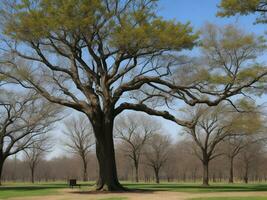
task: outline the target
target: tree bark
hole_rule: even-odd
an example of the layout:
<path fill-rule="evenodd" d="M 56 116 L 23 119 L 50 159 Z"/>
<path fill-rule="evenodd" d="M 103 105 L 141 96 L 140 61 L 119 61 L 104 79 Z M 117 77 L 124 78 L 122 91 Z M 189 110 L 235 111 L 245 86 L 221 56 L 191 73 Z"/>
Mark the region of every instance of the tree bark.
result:
<path fill-rule="evenodd" d="M 230 166 L 229 171 L 229 183 L 234 183 L 234 179 L 233 181 L 234 177 L 233 179 L 234 175 L 234 173 L 233 164 L 234 158 L 232 157 L 228 158 L 230 159 L 230 164 L 229 168 Z"/>
<path fill-rule="evenodd" d="M 96 141 L 96 153 L 98 161 L 99 167 L 99 176 L 96 189 L 98 190 L 105 191 L 121 191 L 126 189 L 118 182 L 114 147 L 113 134 L 113 130 L 114 118 L 108 115 L 104 115 L 103 117 L 99 116 L 97 116 L 101 119 L 98 121 L 94 121 L 92 124 L 94 129 Z"/>
<path fill-rule="evenodd" d="M 35 174 L 35 166 L 32 166 L 31 169 L 31 181 L 34 185 L 35 180 L 35 176 L 34 178 Z"/>
<path fill-rule="evenodd" d="M 202 185 L 205 186 L 209 186 L 209 161 L 205 160 L 202 162 L 203 166 L 203 181 Z"/>
<path fill-rule="evenodd" d="M 87 163 L 86 158 L 83 158 L 83 180 L 84 182 L 88 181 L 87 168 Z"/>
<path fill-rule="evenodd" d="M 244 181 L 247 185 L 248 182 L 248 167 L 249 169 L 248 164 L 246 164 L 245 168 Z"/>
<path fill-rule="evenodd" d="M 135 161 L 135 181 L 138 182 L 139 182 L 139 176 L 138 167 L 139 165 L 137 161 Z"/>
<path fill-rule="evenodd" d="M 156 183 L 159 184 L 160 183 L 159 176 L 159 169 L 154 168 L 155 175 Z"/>
<path fill-rule="evenodd" d="M 1 157 L 0 160 L 0 187 L 2 184 L 2 173 L 3 169 L 4 161 Z"/>

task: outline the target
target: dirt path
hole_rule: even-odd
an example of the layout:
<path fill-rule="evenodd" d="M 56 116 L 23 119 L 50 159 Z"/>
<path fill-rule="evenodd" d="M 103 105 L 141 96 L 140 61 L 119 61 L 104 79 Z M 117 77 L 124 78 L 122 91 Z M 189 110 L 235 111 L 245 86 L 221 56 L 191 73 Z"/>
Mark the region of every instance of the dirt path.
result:
<path fill-rule="evenodd" d="M 161 191 L 151 192 L 147 192 L 115 193 L 97 194 L 85 192 L 82 193 L 77 190 L 66 190 L 62 191 L 61 189 L 60 194 L 51 196 L 45 196 L 41 197 L 37 196 L 33 197 L 13 198 L 9 200 L 97 200 L 105 198 L 118 197 L 125 197 L 129 200 L 181 200 L 185 200 L 193 198 L 204 197 L 232 197 L 236 196 L 237 197 L 260 196 L 267 197 L 267 192 L 230 192 L 208 193 L 194 193 L 172 192 L 167 192 Z"/>

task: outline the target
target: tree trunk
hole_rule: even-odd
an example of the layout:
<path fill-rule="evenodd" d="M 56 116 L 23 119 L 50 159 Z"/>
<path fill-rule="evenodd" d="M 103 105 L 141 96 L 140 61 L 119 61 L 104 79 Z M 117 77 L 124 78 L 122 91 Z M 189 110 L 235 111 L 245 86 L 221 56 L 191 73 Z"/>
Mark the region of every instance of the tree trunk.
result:
<path fill-rule="evenodd" d="M 245 168 L 244 181 L 247 185 L 248 182 L 248 167 L 249 169 L 248 164 L 246 164 Z"/>
<path fill-rule="evenodd" d="M 229 174 L 229 183 L 234 183 L 234 179 L 233 181 L 234 177 L 234 173 L 233 164 L 234 158 L 232 157 L 230 157 L 230 166 L 229 171 L 230 169 Z"/>
<path fill-rule="evenodd" d="M 203 166 L 203 181 L 202 185 L 205 186 L 209 186 L 209 161 L 207 160 L 205 160 L 202 162 Z"/>
<path fill-rule="evenodd" d="M 101 119 L 98 121 L 94 121 L 92 124 L 94 129 L 96 140 L 96 153 L 98 161 L 99 167 L 99 177 L 97 183 L 97 190 L 108 191 L 120 191 L 125 190 L 119 182 L 117 176 L 117 171 L 116 166 L 114 146 L 113 135 L 113 130 L 114 118 L 109 116 L 109 115 L 102 116 L 104 117 L 98 116 Z"/>
<path fill-rule="evenodd" d="M 139 182 L 139 178 L 138 165 L 139 167 L 138 161 L 134 161 L 135 163 L 135 181 L 138 182 Z"/>
<path fill-rule="evenodd" d="M 0 158 L 0 187 L 2 184 L 2 174 L 4 162 L 4 160 Z"/>
<path fill-rule="evenodd" d="M 84 169 L 83 176 L 83 181 L 86 182 L 88 181 L 87 175 L 87 171 L 88 170 Z"/>
<path fill-rule="evenodd" d="M 156 183 L 159 184 L 160 183 L 159 176 L 159 169 L 154 168 L 155 175 Z"/>
<path fill-rule="evenodd" d="M 88 181 L 87 168 L 87 163 L 86 158 L 82 158 L 83 162 L 83 180 L 84 182 Z"/>
<path fill-rule="evenodd" d="M 31 168 L 31 181 L 34 185 L 35 180 L 35 176 L 34 178 L 35 174 L 35 166 L 31 166 L 30 170 Z"/>

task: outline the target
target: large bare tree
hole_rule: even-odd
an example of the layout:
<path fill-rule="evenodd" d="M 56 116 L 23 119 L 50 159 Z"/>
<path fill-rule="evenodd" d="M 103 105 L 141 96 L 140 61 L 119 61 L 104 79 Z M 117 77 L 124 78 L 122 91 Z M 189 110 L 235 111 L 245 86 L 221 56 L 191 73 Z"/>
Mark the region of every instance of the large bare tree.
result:
<path fill-rule="evenodd" d="M 67 137 L 67 142 L 64 143 L 68 151 L 77 155 L 81 158 L 83 165 L 83 181 L 88 181 L 88 177 L 87 173 L 88 167 L 88 155 L 92 149 L 92 148 L 95 143 L 93 135 L 93 131 L 91 125 L 85 116 L 80 115 L 77 119 L 74 117 L 68 120 L 64 123 L 65 129 L 64 133 Z"/>
<path fill-rule="evenodd" d="M 171 144 L 170 137 L 165 135 L 155 134 L 151 139 L 145 150 L 146 164 L 152 168 L 154 172 L 155 176 L 156 183 L 159 183 L 160 181 L 160 171 L 167 161 L 171 152 Z"/>
<path fill-rule="evenodd" d="M 70 107 L 86 114 L 92 124 L 96 140 L 96 151 L 99 164 L 99 179 L 97 183 L 97 190 L 119 190 L 123 189 L 118 180 L 115 161 L 113 137 L 113 127 L 115 117 L 126 109 L 136 110 L 163 117 L 183 126 L 192 126 L 190 122 L 183 121 L 166 111 L 158 110 L 151 106 L 151 100 L 160 98 L 164 103 L 170 96 L 191 105 L 202 103 L 210 105 L 216 105 L 221 101 L 240 93 L 245 89 L 255 85 L 267 73 L 265 67 L 247 65 L 247 61 L 255 57 L 262 49 L 262 39 L 251 35 L 245 35 L 239 31 L 234 32 L 236 36 L 230 38 L 229 44 L 235 44 L 238 40 L 240 45 L 223 45 L 223 54 L 215 54 L 218 48 L 214 48 L 215 43 L 208 41 L 202 45 L 209 51 L 213 51 L 214 64 L 208 69 L 198 67 L 191 67 L 179 68 L 188 62 L 177 55 L 182 49 L 191 49 L 195 44 L 198 35 L 193 33 L 189 24 L 182 24 L 177 22 L 164 20 L 156 15 L 156 0 L 87 0 L 71 0 L 67 1 L 59 0 L 16 0 L 12 3 L 3 0 L 1 16 L 4 29 L 3 34 L 3 56 L 6 58 L 2 60 L 1 73 L 6 75 L 15 80 L 25 87 L 34 89 L 50 101 L 59 104 Z M 229 59 L 228 54 L 233 49 L 237 54 L 232 59 L 238 58 L 243 61 L 237 63 Z M 139 97 L 128 95 L 133 91 L 140 91 Z M 132 101 L 124 100 L 132 96 Z M 179 74 L 173 77 L 172 73 Z"/>
<path fill-rule="evenodd" d="M 218 147 L 222 144 L 225 139 L 237 135 L 241 136 L 255 128 L 254 132 L 258 130 L 261 123 L 261 119 L 259 115 L 255 112 L 243 113 L 236 112 L 230 107 L 226 104 L 220 104 L 219 106 L 213 107 L 208 108 L 208 107 L 199 106 L 194 109 L 190 108 L 186 111 L 187 113 L 187 117 L 191 118 L 195 122 L 191 129 L 185 128 L 185 132 L 190 135 L 195 144 L 195 148 L 193 148 L 195 155 L 201 160 L 203 167 L 203 185 L 208 187 L 209 183 L 209 165 L 210 161 L 219 156 L 223 155 L 222 150 L 218 151 Z M 252 124 L 250 122 L 253 120 Z"/>
<path fill-rule="evenodd" d="M 0 120 L 0 178 L 2 172 L 3 166 L 5 161 L 8 157 L 16 154 L 19 152 L 31 147 L 34 143 L 39 141 L 41 135 L 51 130 L 53 123 L 58 120 L 59 107 L 54 106 L 47 102 L 42 99 L 35 94 L 29 93 L 24 94 L 12 92 L 6 92 L 1 89 L 0 106 L 0 111 L 1 115 Z M 0 181 L 1 184 L 1 178 Z"/>
<path fill-rule="evenodd" d="M 205 187 L 209 185 L 209 164 L 211 160 L 222 154 L 217 152 L 216 149 L 221 142 L 222 142 L 224 138 L 231 134 L 230 128 L 228 128 L 229 125 L 221 122 L 220 120 L 223 120 L 222 116 L 225 115 L 222 113 L 223 107 L 218 107 L 212 108 L 209 110 L 202 107 L 198 107 L 192 110 L 186 110 L 188 116 L 195 120 L 195 125 L 191 128 L 185 128 L 185 133 L 191 136 L 191 138 L 193 141 L 192 147 L 195 155 L 201 160 L 203 169 L 203 179 L 202 183 Z"/>
<path fill-rule="evenodd" d="M 36 167 L 39 165 L 40 161 L 44 159 L 46 153 L 47 153 L 52 150 L 53 144 L 51 135 L 45 134 L 43 134 L 39 136 L 35 140 L 28 148 L 24 150 L 25 154 L 24 158 L 25 157 L 24 161 L 26 162 L 29 167 L 31 176 L 31 182 L 34 183 L 35 183 L 35 175 Z"/>
<path fill-rule="evenodd" d="M 124 154 L 127 156 L 133 161 L 135 170 L 135 181 L 139 183 L 139 177 L 138 172 L 139 168 L 140 158 L 143 153 L 143 148 L 145 145 L 154 134 L 159 133 L 161 128 L 160 124 L 156 121 L 149 118 L 143 115 L 137 114 L 130 114 L 122 116 L 116 121 L 115 126 L 115 133 L 116 137 L 122 140 L 123 144 L 122 149 Z"/>

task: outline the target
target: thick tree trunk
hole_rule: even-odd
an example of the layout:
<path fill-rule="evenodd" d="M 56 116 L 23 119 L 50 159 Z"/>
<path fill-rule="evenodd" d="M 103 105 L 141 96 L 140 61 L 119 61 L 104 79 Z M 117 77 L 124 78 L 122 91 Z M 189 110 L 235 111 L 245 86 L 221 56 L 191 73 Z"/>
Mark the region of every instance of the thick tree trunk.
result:
<path fill-rule="evenodd" d="M 209 186 L 209 161 L 207 160 L 205 160 L 202 162 L 203 166 L 203 181 L 202 185 L 205 186 Z"/>
<path fill-rule="evenodd" d="M 229 174 L 229 183 L 234 183 L 234 173 L 233 164 L 234 158 L 232 157 L 228 158 L 230 159 Z"/>
<path fill-rule="evenodd" d="M 93 124 L 92 122 L 95 133 L 96 141 L 96 153 L 98 161 L 99 167 L 99 177 L 97 183 L 97 190 L 108 191 L 120 191 L 125 190 L 119 182 L 117 176 L 117 171 L 116 166 L 114 146 L 113 135 L 113 128 L 114 118 L 107 115 L 100 117 L 101 121 L 95 121 Z"/>

